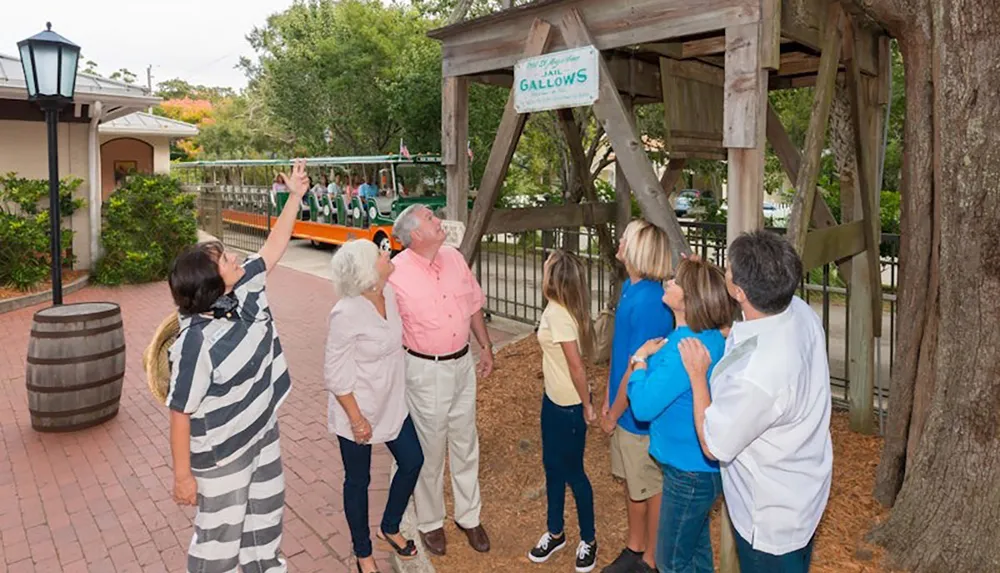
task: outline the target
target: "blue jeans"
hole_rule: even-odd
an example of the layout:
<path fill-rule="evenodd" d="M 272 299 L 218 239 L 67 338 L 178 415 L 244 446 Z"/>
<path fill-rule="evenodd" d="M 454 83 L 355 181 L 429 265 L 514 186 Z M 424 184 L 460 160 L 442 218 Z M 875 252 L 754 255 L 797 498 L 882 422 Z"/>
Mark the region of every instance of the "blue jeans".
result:
<path fill-rule="evenodd" d="M 660 464 L 664 477 L 656 553 L 656 562 L 659 573 L 714 573 L 713 555 L 710 537 L 710 512 L 716 500 L 722 493 L 721 478 L 719 472 L 685 472 L 666 464 Z"/>
<path fill-rule="evenodd" d="M 569 485 L 573 493 L 577 508 L 581 539 L 588 542 L 595 540 L 595 524 L 592 487 L 584 469 L 584 454 L 587 428 L 583 415 L 583 405 L 564 407 L 556 405 L 546 395 L 542 401 L 541 420 L 542 457 L 546 480 L 548 531 L 553 534 L 564 533 L 565 487 Z"/>
<path fill-rule="evenodd" d="M 734 531 L 735 542 L 739 560 L 741 573 L 808 573 L 810 565 L 814 538 L 803 548 L 781 555 L 774 555 L 753 549 L 751 544 L 742 538 L 740 534 Z"/>
<path fill-rule="evenodd" d="M 372 555 L 369 525 L 368 488 L 370 482 L 371 444 L 362 445 L 338 435 L 339 445 L 345 471 L 345 480 L 343 490 L 344 509 L 351 534 L 354 554 L 361 559 Z M 398 468 L 391 482 L 387 501 L 381 522 L 381 530 L 387 534 L 399 533 L 399 527 L 409 499 L 415 488 L 423 461 L 423 453 L 413 424 L 408 415 L 397 438 L 386 444 L 396 461 Z"/>

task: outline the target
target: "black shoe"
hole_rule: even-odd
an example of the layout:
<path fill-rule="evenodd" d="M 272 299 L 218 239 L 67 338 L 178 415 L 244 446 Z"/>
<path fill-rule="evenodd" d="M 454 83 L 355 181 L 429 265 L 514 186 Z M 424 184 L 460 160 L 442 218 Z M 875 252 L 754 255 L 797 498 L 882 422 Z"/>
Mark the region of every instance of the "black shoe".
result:
<path fill-rule="evenodd" d="M 634 567 L 642 558 L 642 553 L 634 551 L 626 546 L 621 552 L 617 558 L 610 564 L 602 569 L 600 573 L 628 573 L 632 571 Z"/>
<path fill-rule="evenodd" d="M 579 573 L 588 573 L 594 569 L 596 564 L 598 547 L 596 540 L 589 543 L 581 540 L 577 548 L 576 555 L 576 571 Z"/>
<path fill-rule="evenodd" d="M 528 556 L 531 561 L 537 563 L 543 563 L 549 559 L 553 553 L 566 546 L 566 540 L 564 532 L 557 537 L 547 532 L 546 532 L 541 537 L 535 547 L 529 552 Z"/>

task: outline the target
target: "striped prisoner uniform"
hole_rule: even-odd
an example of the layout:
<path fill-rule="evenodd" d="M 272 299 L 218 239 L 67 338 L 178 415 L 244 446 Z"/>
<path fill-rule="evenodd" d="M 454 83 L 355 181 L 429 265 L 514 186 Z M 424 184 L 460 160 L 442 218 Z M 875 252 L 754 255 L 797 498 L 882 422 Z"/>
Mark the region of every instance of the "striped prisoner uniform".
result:
<path fill-rule="evenodd" d="M 284 480 L 281 463 L 277 410 L 290 390 L 290 378 L 265 293 L 266 264 L 262 258 L 254 255 L 243 264 L 245 273 L 232 291 L 239 305 L 231 318 L 212 319 L 201 315 L 180 316 L 180 335 L 170 350 L 171 380 L 167 404 L 173 410 L 190 415 L 191 465 L 198 489 L 194 534 L 189 549 L 187 570 L 192 573 L 226 573 L 236 571 L 238 564 L 245 573 L 285 573 L 287 564 L 279 552 L 284 502 Z"/>

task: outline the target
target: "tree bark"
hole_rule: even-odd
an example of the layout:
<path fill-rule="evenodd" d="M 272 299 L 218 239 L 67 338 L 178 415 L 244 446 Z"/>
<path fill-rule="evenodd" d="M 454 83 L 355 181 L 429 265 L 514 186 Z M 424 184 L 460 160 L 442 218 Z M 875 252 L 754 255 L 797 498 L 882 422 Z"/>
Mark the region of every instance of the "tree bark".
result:
<path fill-rule="evenodd" d="M 1000 127 L 1000 64 L 995 57 L 1000 49 L 1000 14 L 993 0 L 866 0 L 861 4 L 899 39 L 906 69 L 906 115 L 902 194 L 898 358 L 890 388 L 891 398 L 885 446 L 877 474 L 876 499 L 894 507 L 887 521 L 873 531 L 872 538 L 888 549 L 894 566 L 918 572 L 1000 571 L 1000 453 L 1000 328 L 1000 195 L 996 191 L 1000 153 L 993 136 Z"/>

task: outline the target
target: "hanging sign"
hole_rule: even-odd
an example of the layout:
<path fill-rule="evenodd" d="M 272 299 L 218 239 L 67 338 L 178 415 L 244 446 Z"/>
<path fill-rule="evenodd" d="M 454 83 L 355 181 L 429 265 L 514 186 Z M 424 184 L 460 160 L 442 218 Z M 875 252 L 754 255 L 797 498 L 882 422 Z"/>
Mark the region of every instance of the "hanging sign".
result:
<path fill-rule="evenodd" d="M 518 113 L 524 113 L 592 105 L 598 98 L 599 71 L 598 60 L 599 53 L 592 45 L 525 59 L 518 62 L 514 67 L 515 109 Z"/>

